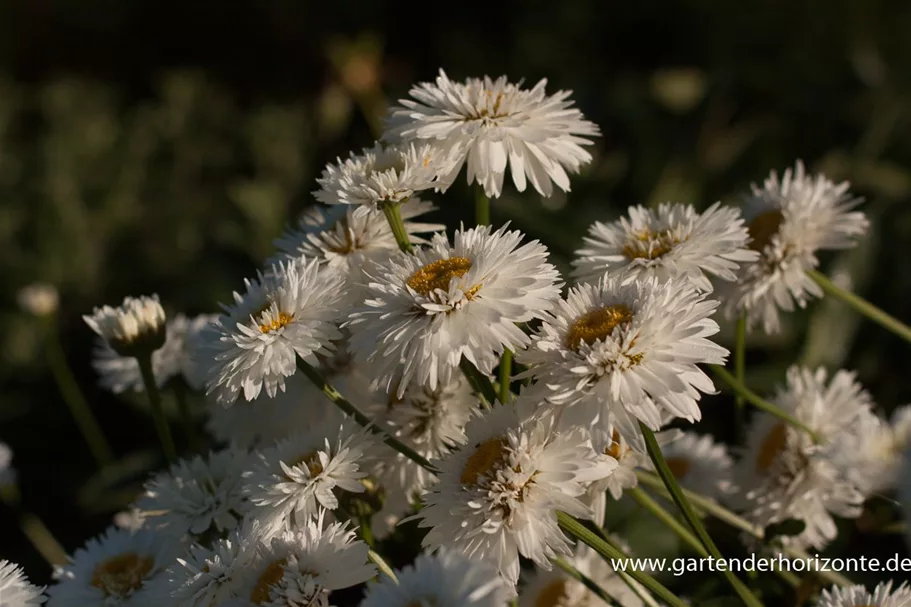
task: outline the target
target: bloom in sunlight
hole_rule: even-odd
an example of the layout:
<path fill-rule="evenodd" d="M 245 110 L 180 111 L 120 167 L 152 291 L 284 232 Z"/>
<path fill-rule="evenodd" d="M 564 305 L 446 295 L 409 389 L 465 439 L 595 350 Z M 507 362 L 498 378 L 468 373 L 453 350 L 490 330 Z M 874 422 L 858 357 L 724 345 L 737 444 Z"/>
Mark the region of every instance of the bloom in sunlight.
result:
<path fill-rule="evenodd" d="M 209 548 L 196 543 L 190 545 L 182 558 L 178 558 L 167 570 L 152 590 L 160 599 L 162 604 L 172 604 L 178 607 L 207 607 L 223 605 L 229 600 L 237 598 L 240 588 L 238 582 L 244 570 L 256 563 L 260 539 L 254 524 L 234 528 L 228 537 L 215 540 Z"/>
<path fill-rule="evenodd" d="M 770 401 L 813 431 L 820 440 L 817 445 L 806 431 L 794 427 L 766 413 L 758 413 L 751 423 L 746 447 L 733 475 L 739 488 L 731 501 L 754 524 L 763 527 L 789 519 L 798 519 L 807 525 L 799 535 L 782 538 L 785 544 L 822 549 L 836 536 L 837 530 L 833 515 L 845 518 L 857 518 L 865 496 L 851 481 L 852 473 L 843 467 L 844 459 L 834 458 L 827 446 L 866 423 L 862 419 L 873 415 L 870 397 L 857 382 L 852 372 L 838 371 L 830 379 L 823 368 L 814 371 L 796 366 L 788 369 L 786 386 L 779 389 Z"/>
<path fill-rule="evenodd" d="M 849 194 L 847 182 L 836 184 L 823 175 L 811 176 L 806 174 L 803 164 L 799 160 L 793 170 L 787 169 L 780 179 L 774 171 L 761 187 L 753 184 L 751 194 L 747 197 L 745 214 L 751 239 L 750 247 L 761 254 L 757 262 L 744 265 L 737 284 L 729 296 L 728 313 L 734 314 L 746 313 L 749 325 L 761 324 L 766 333 L 778 332 L 780 328 L 779 311 L 792 312 L 796 306 L 803 308 L 811 297 L 820 297 L 823 291 L 806 273 L 818 267 L 817 251 L 849 249 L 866 231 L 869 224 L 863 213 L 851 210 L 863 201 Z"/>
<path fill-rule="evenodd" d="M 403 99 L 391 110 L 383 138 L 392 141 L 427 141 L 453 159 L 451 170 L 440 179 L 448 186 L 467 162 L 468 183 L 479 182 L 488 197 L 500 197 L 507 164 L 511 167 L 512 180 L 519 192 L 525 191 L 528 180 L 541 195 L 551 196 L 554 184 L 564 191 L 571 190 L 567 171 L 575 173 L 592 160 L 591 154 L 582 147 L 593 144 L 589 138 L 600 135 L 597 125 L 585 119 L 569 98 L 571 91 L 559 91 L 551 95 L 545 93 L 546 80 L 541 80 L 530 90 L 509 82 L 505 76 L 493 80 L 486 76 L 482 79 L 471 78 L 462 83 L 452 81 L 441 69 L 435 83 L 421 83 L 410 90 L 411 99 Z"/>
<path fill-rule="evenodd" d="M 156 579 L 177 557 L 178 543 L 168 536 L 147 530 L 131 531 L 112 527 L 100 536 L 89 540 L 85 547 L 76 551 L 69 564 L 59 569 L 55 574 L 60 582 L 48 589 L 49 607 L 95 607 L 99 606 L 156 607 L 155 593 L 148 590 L 156 584 Z"/>
<path fill-rule="evenodd" d="M 710 318 L 719 303 L 709 300 L 684 277 L 663 282 L 652 276 L 625 284 L 617 279 L 605 277 L 597 285 L 583 284 L 573 287 L 535 334 L 528 350 L 517 353 L 518 360 L 531 366 L 526 375 L 537 378 L 536 387 L 552 405 L 570 408 L 574 419 L 596 421 L 604 428 L 616 427 L 628 442 L 639 436 L 638 419 L 656 431 L 668 415 L 694 421 L 700 419 L 700 392 L 711 393 L 715 389 L 711 380 L 696 363 L 723 364 L 728 351 L 707 339 L 719 331 L 717 323 Z"/>
<path fill-rule="evenodd" d="M 179 314 L 166 323 L 166 336 L 163 346 L 152 353 L 152 369 L 158 387 L 163 388 L 172 378 L 181 377 L 192 386 L 201 387 L 198 380 L 199 371 L 195 368 L 196 364 L 191 358 L 187 344 L 191 340 L 210 323 L 217 319 L 215 315 L 204 315 L 189 319 L 185 315 Z M 105 341 L 99 338 L 94 353 L 92 364 L 100 377 L 99 382 L 102 387 L 116 393 L 128 391 L 140 392 L 145 390 L 138 363 L 134 357 L 120 355 Z"/>
<path fill-rule="evenodd" d="M 17 302 L 22 310 L 37 317 L 43 317 L 51 315 L 55 313 L 59 306 L 59 294 L 55 286 L 47 283 L 34 283 L 21 288 L 16 295 Z"/>
<path fill-rule="evenodd" d="M 301 258 L 273 265 L 269 273 L 259 273 L 257 279 L 245 280 L 246 294 L 234 293 L 234 306 L 224 306 L 225 313 L 203 333 L 207 343 L 206 348 L 214 360 L 207 384 L 207 393 L 214 393 L 221 404 L 230 406 L 240 394 L 248 401 L 257 397 L 263 390 L 271 397 L 285 388 L 285 380 L 296 373 L 298 356 L 312 365 L 318 364 L 316 354 L 330 355 L 333 348 L 332 341 L 341 338 L 335 323 L 343 312 L 346 292 L 342 278 L 337 272 L 321 271 L 318 259 Z"/>
<path fill-rule="evenodd" d="M 297 258 L 301 256 L 320 259 L 325 265 L 346 277 L 349 287 L 362 281 L 364 267 L 370 262 L 383 260 L 393 251 L 398 250 L 398 245 L 382 210 L 369 207 L 338 205 L 326 208 L 313 207 L 301 216 L 296 227 L 287 231 L 274 243 L 280 253 L 277 260 Z M 446 228 L 443 224 L 421 223 L 409 220 L 436 209 L 431 203 L 412 198 L 399 207 L 410 242 L 420 244 L 425 242 L 418 235 L 423 233 L 441 231 Z"/>
<path fill-rule="evenodd" d="M 533 572 L 523 575 L 523 582 L 520 586 L 519 595 L 519 607 L 594 607 L 605 604 L 603 599 L 596 595 L 581 582 L 571 577 L 561 569 L 543 570 L 536 568 Z M 589 578 L 605 591 L 615 604 L 621 607 L 643 607 L 645 604 L 638 593 L 648 592 L 636 582 L 630 580 L 636 587 L 636 592 L 618 575 L 605 560 L 587 546 L 581 544 L 565 560 L 577 570 Z"/>
<path fill-rule="evenodd" d="M 33 585 L 28 581 L 22 568 L 14 563 L 0 559 L 0 604 L 4 607 L 37 607 L 45 602 L 44 588 Z"/>
<path fill-rule="evenodd" d="M 571 554 L 571 544 L 558 527 L 555 511 L 560 510 L 578 517 L 591 518 L 592 512 L 578 499 L 585 494 L 585 484 L 606 477 L 614 469 L 604 460 L 596 457 L 585 431 L 580 428 L 564 433 L 554 432 L 552 417 L 519 419 L 514 407 L 507 405 L 498 407 L 471 421 L 466 428 L 467 443 L 435 463 L 441 470 L 438 481 L 424 497 L 425 507 L 416 515 L 421 526 L 430 528 L 423 542 L 424 546 L 433 549 L 445 546 L 458 550 L 473 560 L 485 560 L 493 564 L 508 583 L 514 585 L 519 578 L 519 554 L 527 557 L 543 568 L 549 568 L 553 557 Z"/>
<path fill-rule="evenodd" d="M 911 590 L 906 581 L 893 590 L 893 581 L 890 580 L 877 585 L 872 593 L 866 590 L 865 586 L 859 585 L 844 587 L 836 586 L 822 591 L 816 607 L 911 607 Z"/>
<path fill-rule="evenodd" d="M 265 535 L 274 536 L 286 528 L 295 528 L 316 515 L 321 508 L 333 510 L 339 507 L 338 491 L 342 490 L 357 493 L 365 491 L 361 480 L 365 478 L 373 461 L 371 452 L 377 443 L 370 433 L 347 421 L 341 424 L 331 421 L 308 429 L 280 442 L 274 447 L 261 452 L 251 471 L 245 474 L 245 491 L 254 507 L 249 516 L 260 523 Z"/>
<path fill-rule="evenodd" d="M 345 160 L 338 159 L 336 164 L 329 164 L 317 181 L 321 188 L 313 193 L 317 200 L 326 204 L 366 205 L 373 210 L 387 204 L 402 204 L 421 191 L 439 187 L 438 176 L 449 171 L 451 162 L 443 150 L 426 145 L 406 144 L 385 147 L 377 142 L 372 148 L 364 149 L 361 154 L 352 154 Z"/>
<path fill-rule="evenodd" d="M 690 205 L 663 203 L 656 210 L 637 205 L 629 209 L 629 216 L 608 224 L 596 221 L 589 229 L 589 234 L 584 240 L 586 247 L 576 251 L 573 275 L 580 281 L 596 283 L 606 273 L 622 277 L 625 282 L 652 275 L 664 280 L 684 275 L 701 291 L 709 292 L 713 289 L 710 276 L 733 282 L 737 277 L 736 271 L 742 263 L 757 260 L 758 253 L 747 248 L 748 234 L 739 210 L 716 203 L 700 214 Z"/>
<path fill-rule="evenodd" d="M 708 498 L 720 498 L 732 491 L 732 471 L 733 461 L 725 445 L 714 441 L 710 435 L 701 435 L 691 432 L 681 432 L 674 438 L 666 442 L 661 449 L 666 462 L 672 473 L 681 486 Z"/>
<path fill-rule="evenodd" d="M 397 386 L 396 396 L 401 397 L 413 381 L 432 390 L 451 382 L 463 356 L 483 373 L 491 373 L 504 349 L 517 350 L 528 344 L 528 337 L 516 324 L 542 317 L 559 297 L 559 273 L 547 260 L 547 249 L 536 240 L 520 246 L 523 235 L 517 231 L 507 231 L 506 226 L 494 231 L 488 226 L 456 231 L 452 245 L 442 233 L 435 236 L 430 247 L 416 251 L 414 255 L 399 253 L 369 270 L 368 298 L 363 306 L 353 312 L 347 326 L 351 332 L 351 346 L 356 362 L 363 363 L 388 391 Z"/>
<path fill-rule="evenodd" d="M 83 316 L 84 321 L 117 353 L 123 356 L 147 355 L 163 346 L 166 336 L 166 317 L 157 295 L 152 296 L 126 297 L 121 305 L 115 308 L 108 306 L 94 309 L 92 315 Z"/>
<path fill-rule="evenodd" d="M 512 591 L 497 574 L 496 570 L 488 563 L 472 560 L 456 552 L 443 548 L 433 554 L 420 554 L 413 564 L 395 572 L 398 579 L 398 584 L 388 577 L 382 577 L 380 582 L 368 585 L 366 595 L 359 607 L 412 607 L 426 605 L 437 607 L 503 607 L 513 595 Z"/>
<path fill-rule="evenodd" d="M 157 475 L 145 484 L 144 492 L 135 505 L 141 516 L 151 527 L 180 538 L 187 534 L 197 537 L 202 536 L 211 529 L 221 535 L 235 527 L 249 508 L 242 490 L 242 476 L 250 459 L 246 451 L 235 448 L 229 448 L 203 457 L 199 456 L 178 461 L 166 472 Z"/>
<path fill-rule="evenodd" d="M 329 592 L 365 582 L 376 574 L 375 566 L 368 564 L 368 545 L 355 539 L 355 533 L 340 523 L 325 524 L 322 512 L 317 516 L 308 520 L 293 530 L 288 530 L 264 542 L 260 547 L 255 565 L 244 568 L 240 579 L 238 594 L 242 601 L 234 604 L 245 606 L 292 607 L 308 606 L 328 607 Z"/>

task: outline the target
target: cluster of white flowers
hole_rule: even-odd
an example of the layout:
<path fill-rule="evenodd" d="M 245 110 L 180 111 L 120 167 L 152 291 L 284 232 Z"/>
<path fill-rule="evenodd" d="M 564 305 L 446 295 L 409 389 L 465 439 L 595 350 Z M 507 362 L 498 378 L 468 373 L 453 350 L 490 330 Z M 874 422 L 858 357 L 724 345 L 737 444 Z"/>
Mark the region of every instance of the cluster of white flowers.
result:
<path fill-rule="evenodd" d="M 381 142 L 327 166 L 313 195 L 326 206 L 312 210 L 275 242 L 277 251 L 219 316 L 167 319 L 158 298 L 127 298 L 119 308 L 99 308 L 86 321 L 101 337 L 95 362 L 103 386 L 115 392 L 166 389 L 174 383 L 207 392 L 207 429 L 221 446 L 207 455 L 191 455 L 149 480 L 118 528 L 113 527 L 75 553 L 48 592 L 51 607 L 235 606 L 326 607 L 338 591 L 368 582 L 361 607 L 503 606 L 512 599 L 533 607 L 597 605 L 591 582 L 622 607 L 658 604 L 651 593 L 563 531 L 558 512 L 601 525 L 607 508 L 663 462 L 682 487 L 738 511 L 759 529 L 797 518 L 804 530 L 781 539 L 784 548 L 823 548 L 836 537 L 835 517 L 858 517 L 865 497 L 899 488 L 902 457 L 911 447 L 911 407 L 885 422 L 851 373 L 793 368 L 771 402 L 779 412 L 754 415 L 745 448 L 731 450 L 708 435 L 672 427 L 702 420 L 701 396 L 718 392 L 704 365 L 725 365 L 729 350 L 716 343 L 722 307 L 771 333 L 779 328 L 781 314 L 822 293 L 807 272 L 818 267 L 817 251 L 850 247 L 868 226 L 847 186 L 806 174 L 802 164 L 753 188 L 746 211 L 716 203 L 701 212 L 691 205 L 632 206 L 627 217 L 594 224 L 572 263 L 576 282 L 567 289 L 545 245 L 506 225 L 461 227 L 448 237 L 442 225 L 420 221 L 435 206 L 418 198 L 447 190 L 462 169 L 490 197 L 500 197 L 508 165 L 517 191 L 570 191 L 569 176 L 593 159 L 585 149 L 600 131 L 574 107 L 566 90 L 547 95 L 543 80 L 529 90 L 500 77 L 453 82 L 442 71 L 434 83 L 419 84 L 392 110 Z M 372 550 L 409 520 L 423 534 L 423 552 L 406 568 L 392 573 Z M 869 594 L 862 588 L 826 590 L 818 605 L 903 605 L 910 590 L 886 585 Z M 0 565 L 0 586 L 16 607 L 40 603 L 41 592 L 5 563 Z M 150 356 L 155 386 L 138 371 L 143 356 Z M 555 559 L 582 578 L 553 570 Z M 655 431 L 662 455 L 648 447 Z M 512 374 L 512 357 L 525 368 Z"/>

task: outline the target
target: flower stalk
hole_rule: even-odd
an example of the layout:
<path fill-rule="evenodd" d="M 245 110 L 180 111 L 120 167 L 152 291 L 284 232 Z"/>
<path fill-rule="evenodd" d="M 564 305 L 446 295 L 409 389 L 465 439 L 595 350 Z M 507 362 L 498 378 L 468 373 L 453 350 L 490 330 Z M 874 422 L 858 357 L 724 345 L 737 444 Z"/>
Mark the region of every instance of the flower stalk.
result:
<path fill-rule="evenodd" d="M 401 251 L 407 253 L 411 253 L 413 249 L 409 236 L 400 212 L 400 203 L 388 203 L 381 206 L 392 231 L 394 237 Z"/>
<path fill-rule="evenodd" d="M 149 398 L 156 430 L 164 453 L 170 465 L 177 461 L 177 452 L 163 408 L 161 394 L 156 382 L 152 366 L 151 352 L 141 354 L 136 357 L 144 385 Z"/>

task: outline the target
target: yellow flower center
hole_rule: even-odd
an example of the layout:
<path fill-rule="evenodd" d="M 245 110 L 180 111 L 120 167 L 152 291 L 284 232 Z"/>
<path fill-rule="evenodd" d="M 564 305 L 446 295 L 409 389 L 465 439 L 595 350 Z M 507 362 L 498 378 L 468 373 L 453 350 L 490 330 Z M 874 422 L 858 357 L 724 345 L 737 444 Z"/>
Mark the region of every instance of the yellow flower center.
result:
<path fill-rule="evenodd" d="M 286 559 L 280 559 L 270 564 L 259 577 L 251 593 L 250 600 L 255 604 L 263 604 L 269 601 L 270 588 L 279 583 L 284 575 L 284 568 L 286 563 Z"/>
<path fill-rule="evenodd" d="M 658 259 L 680 244 L 680 240 L 668 229 L 657 231 L 653 231 L 646 229 L 631 234 L 623 248 L 623 253 L 630 261 L 641 258 L 651 260 Z"/>
<path fill-rule="evenodd" d="M 623 448 L 621 444 L 619 432 L 614 428 L 612 435 L 612 441 L 609 447 L 605 448 L 604 453 L 618 460 L 627 452 L 631 449 L 629 447 Z"/>
<path fill-rule="evenodd" d="M 486 475 L 499 463 L 505 458 L 508 441 L 501 437 L 495 437 L 487 440 L 480 444 L 475 451 L 468 459 L 462 472 L 460 479 L 461 484 L 467 486 L 477 485 L 480 478 Z"/>
<path fill-rule="evenodd" d="M 264 334 L 279 330 L 291 323 L 294 319 L 293 315 L 288 314 L 284 312 L 280 312 L 277 317 L 269 319 L 264 318 L 259 328 Z"/>
<path fill-rule="evenodd" d="M 666 460 L 668 467 L 675 478 L 679 480 L 683 479 L 690 471 L 692 464 L 689 459 L 681 457 L 671 457 Z"/>
<path fill-rule="evenodd" d="M 779 230 L 784 218 L 780 210 L 770 210 L 755 217 L 748 225 L 748 231 L 751 238 L 750 248 L 755 251 L 762 252 Z"/>
<path fill-rule="evenodd" d="M 452 257 L 451 258 L 441 259 L 424 266 L 412 274 L 406 281 L 407 286 L 425 297 L 439 289 L 447 292 L 452 278 L 464 276 L 472 267 L 472 262 L 466 257 Z M 467 299 L 472 299 L 480 289 L 482 285 L 474 285 L 465 292 Z"/>
<path fill-rule="evenodd" d="M 570 327 L 566 339 L 566 347 L 577 350 L 582 342 L 590 345 L 598 340 L 602 340 L 609 336 L 617 326 L 629 324 L 633 318 L 632 311 L 625 305 L 619 304 L 596 309 L 586 313 L 575 320 Z"/>
<path fill-rule="evenodd" d="M 541 590 L 534 602 L 534 607 L 555 607 L 562 604 L 562 599 L 566 598 L 566 581 L 561 579 L 553 581 Z"/>
<path fill-rule="evenodd" d="M 766 473 L 771 467 L 779 455 L 785 450 L 787 443 L 787 426 L 783 423 L 779 422 L 771 429 L 761 445 L 756 460 L 756 471 L 761 474 Z"/>
<path fill-rule="evenodd" d="M 305 464 L 312 479 L 324 471 L 317 452 L 315 450 L 304 454 L 293 460 L 288 463 L 288 467 L 298 467 Z"/>
<path fill-rule="evenodd" d="M 140 556 L 135 553 L 125 553 L 107 559 L 98 564 L 94 569 L 90 584 L 99 589 L 108 597 L 123 598 L 140 589 L 153 567 L 153 558 Z"/>

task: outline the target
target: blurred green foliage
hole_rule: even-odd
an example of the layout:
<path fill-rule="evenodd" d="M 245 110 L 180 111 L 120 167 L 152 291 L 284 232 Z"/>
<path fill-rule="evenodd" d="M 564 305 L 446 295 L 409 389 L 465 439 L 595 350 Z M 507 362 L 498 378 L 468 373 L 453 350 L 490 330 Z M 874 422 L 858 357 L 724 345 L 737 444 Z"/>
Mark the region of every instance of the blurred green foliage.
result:
<path fill-rule="evenodd" d="M 0 440 L 13 446 L 25 504 L 43 517 L 69 550 L 108 524 L 113 504 L 87 511 L 77 498 L 93 466 L 43 363 L 40 325 L 15 306 L 18 289 L 37 280 L 53 284 L 61 291 L 60 331 L 69 360 L 119 454 L 140 454 L 155 441 L 146 415 L 96 388 L 89 364 L 92 337 L 79 318 L 95 305 L 118 302 L 124 295 L 157 292 L 171 311 L 212 312 L 266 256 L 285 223 L 311 202 L 314 179 L 327 161 L 370 143 L 387 99 L 402 97 L 412 82 L 432 79 L 440 66 L 453 77 L 507 73 L 512 79 L 549 77 L 549 90 L 572 87 L 577 105 L 603 129 L 592 164 L 573 183 L 573 192 L 547 200 L 511 192 L 493 203 L 494 223 L 507 221 L 549 244 L 562 268 L 594 219 L 613 219 L 631 205 L 673 200 L 705 206 L 719 199 L 735 204 L 742 189 L 800 158 L 835 179 L 851 179 L 875 225 L 862 247 L 826 261 L 826 269 L 905 322 L 910 321 L 911 271 L 906 263 L 911 232 L 911 3 L 885 0 L 776 0 L 607 3 L 594 0 L 559 3 L 502 2 L 476 9 L 438 11 L 426 3 L 307 2 L 238 0 L 233 2 L 2 0 L 0 4 L 0 149 Z M 771 390 L 794 360 L 856 369 L 885 412 L 911 399 L 908 346 L 831 300 L 794 315 L 782 336 L 750 338 L 748 383 L 762 391 Z M 41 580 L 43 566 L 9 518 L 0 516 L 2 556 L 22 562 Z M 452 227 L 471 217 L 470 191 L 460 183 L 441 199 L 438 218 Z M 897 537 L 858 536 L 849 524 L 840 550 L 892 553 L 902 547 Z M 707 398 L 702 429 L 730 439 L 730 398 Z M 641 521 L 632 525 L 634 546 L 652 529 Z"/>

